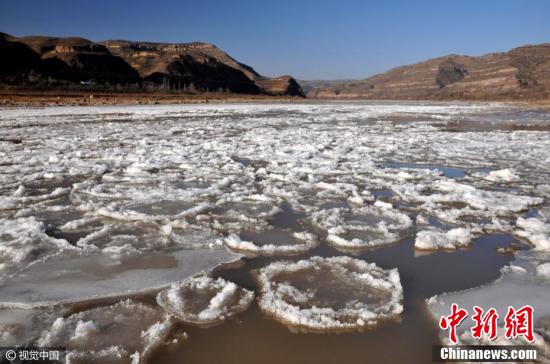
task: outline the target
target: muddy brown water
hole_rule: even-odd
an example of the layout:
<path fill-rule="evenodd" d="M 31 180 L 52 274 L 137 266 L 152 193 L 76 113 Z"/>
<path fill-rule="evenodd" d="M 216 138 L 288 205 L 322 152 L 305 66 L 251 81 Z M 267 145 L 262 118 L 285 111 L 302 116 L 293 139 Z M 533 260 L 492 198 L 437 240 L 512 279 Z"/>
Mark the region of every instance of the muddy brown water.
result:
<path fill-rule="evenodd" d="M 176 345 L 162 346 L 150 358 L 151 363 L 377 363 L 430 363 L 432 346 L 439 344 L 438 329 L 425 304 L 425 299 L 440 293 L 472 288 L 499 278 L 499 269 L 513 259 L 513 255 L 503 255 L 496 252 L 497 247 L 507 247 L 515 241 L 512 237 L 502 234 L 486 235 L 476 240 L 470 248 L 452 252 L 438 252 L 420 254 L 414 250 L 414 231 L 407 237 L 395 244 L 367 251 L 340 251 L 322 241 L 320 246 L 304 254 L 291 257 L 267 257 L 245 258 L 242 266 L 222 271 L 217 275 L 258 292 L 253 276 L 253 271 L 279 259 L 294 260 L 302 259 L 312 256 L 329 256 L 349 255 L 372 262 L 383 268 L 398 268 L 404 291 L 404 309 L 399 322 L 386 322 L 372 329 L 361 332 L 333 333 L 310 333 L 290 328 L 274 320 L 261 311 L 256 303 L 244 313 L 217 326 L 206 328 L 178 324 L 174 332 L 187 332 L 188 338 Z M 283 206 L 283 212 L 272 219 L 271 224 L 276 227 L 298 229 L 302 226 L 298 222 L 304 215 L 293 211 L 289 206 Z"/>

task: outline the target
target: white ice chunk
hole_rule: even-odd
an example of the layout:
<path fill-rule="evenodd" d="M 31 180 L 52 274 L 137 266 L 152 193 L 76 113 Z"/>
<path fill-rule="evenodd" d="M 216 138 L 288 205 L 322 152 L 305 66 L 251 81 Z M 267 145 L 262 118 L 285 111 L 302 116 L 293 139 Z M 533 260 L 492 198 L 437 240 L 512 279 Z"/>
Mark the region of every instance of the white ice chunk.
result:
<path fill-rule="evenodd" d="M 230 234 L 225 240 L 226 245 L 230 248 L 239 251 L 263 255 L 272 255 L 295 254 L 304 252 L 314 248 L 318 245 L 318 239 L 314 234 L 307 232 L 292 232 L 284 230 L 268 230 L 258 234 L 253 234 L 258 237 L 253 241 L 242 240 L 238 234 Z"/>
<path fill-rule="evenodd" d="M 397 269 L 384 270 L 371 263 L 343 256 L 327 258 L 315 257 L 295 262 L 285 261 L 274 262 L 258 271 L 256 277 L 261 289 L 259 303 L 262 310 L 276 319 L 293 327 L 298 327 L 319 331 L 359 329 L 375 325 L 382 320 L 394 319 L 403 311 L 402 303 L 403 292 Z"/>
<path fill-rule="evenodd" d="M 254 298 L 254 294 L 252 291 L 239 287 L 235 284 L 224 280 L 220 278 L 215 279 L 205 276 L 199 276 L 186 279 L 179 283 L 175 283 L 168 289 L 161 292 L 157 295 L 157 302 L 170 314 L 186 322 L 195 324 L 208 325 L 221 322 L 246 310 L 251 304 Z"/>
<path fill-rule="evenodd" d="M 73 250 L 74 248 L 64 240 L 56 239 L 49 237 L 45 232 L 45 225 L 32 217 L 28 218 L 6 219 L 0 219 L 0 282 L 7 279 L 8 275 L 24 268 L 28 265 L 41 259 L 49 256 L 57 254 L 64 250 Z"/>
<path fill-rule="evenodd" d="M 511 169 L 501 169 L 503 170 L 491 171 L 485 178 L 485 179 L 493 182 L 510 182 L 519 181 L 520 177 Z"/>
<path fill-rule="evenodd" d="M 550 224 L 539 219 L 535 218 L 528 218 L 518 217 L 515 225 L 522 230 L 516 230 L 516 235 L 526 239 L 535 246 L 535 250 L 546 251 L 550 251 Z"/>
<path fill-rule="evenodd" d="M 164 340 L 168 333 L 171 326 L 171 320 L 165 318 L 159 310 L 144 304 L 126 300 L 110 306 L 102 306 L 73 314 L 66 318 L 60 317 L 55 321 L 49 329 L 44 330 L 37 342 L 39 346 L 53 347 L 62 346 L 67 348 L 67 354 L 71 362 L 88 362 L 99 363 L 112 361 L 130 363 L 132 353 L 138 352 L 141 359 L 145 360 L 152 350 Z"/>
<path fill-rule="evenodd" d="M 550 279 L 550 262 L 546 262 L 548 263 L 544 263 L 536 267 L 536 272 L 537 276 L 548 279 Z"/>
<path fill-rule="evenodd" d="M 453 250 L 470 245 L 474 235 L 469 228 L 462 227 L 458 227 L 447 231 L 446 232 L 438 230 L 424 230 L 417 232 L 414 246 L 416 249 L 423 250 L 431 250 L 444 249 Z"/>
<path fill-rule="evenodd" d="M 376 201 L 375 206 L 366 206 L 349 210 L 340 208 L 319 211 L 313 214 L 312 218 L 313 222 L 316 226 L 327 230 L 327 241 L 338 248 L 353 249 L 367 248 L 397 242 L 400 237 L 400 233 L 412 226 L 412 220 L 405 214 L 393 208 L 391 204 L 380 201 Z"/>
<path fill-rule="evenodd" d="M 18 346 L 31 345 L 33 341 L 37 338 L 46 327 L 50 327 L 57 317 L 65 313 L 67 310 L 63 308 L 50 308 L 27 310 L 29 309 L 0 309 L 0 344 L 6 346 Z"/>

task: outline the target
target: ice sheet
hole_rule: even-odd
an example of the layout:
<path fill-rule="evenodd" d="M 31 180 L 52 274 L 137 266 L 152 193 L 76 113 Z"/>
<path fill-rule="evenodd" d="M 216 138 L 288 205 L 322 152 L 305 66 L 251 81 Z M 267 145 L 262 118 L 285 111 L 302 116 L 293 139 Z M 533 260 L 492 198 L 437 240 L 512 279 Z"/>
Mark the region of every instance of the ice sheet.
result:
<path fill-rule="evenodd" d="M 71 302 L 88 301 L 101 298 L 122 296 L 148 292 L 167 286 L 199 272 L 212 270 L 222 264 L 238 260 L 242 257 L 222 249 L 186 249 L 173 251 L 153 252 L 132 252 L 125 254 L 89 254 L 69 256 L 57 256 L 32 265 L 20 273 L 6 280 L 5 284 L 0 287 L 0 307 L 17 307 L 26 308 Z"/>

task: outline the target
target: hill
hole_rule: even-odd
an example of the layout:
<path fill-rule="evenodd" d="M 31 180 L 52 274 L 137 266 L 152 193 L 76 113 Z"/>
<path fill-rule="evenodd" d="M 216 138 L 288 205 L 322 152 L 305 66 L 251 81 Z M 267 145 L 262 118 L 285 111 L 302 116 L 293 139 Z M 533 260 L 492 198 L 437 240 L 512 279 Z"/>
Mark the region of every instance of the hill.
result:
<path fill-rule="evenodd" d="M 298 83 L 290 76 L 271 78 L 261 76 L 251 67 L 237 61 L 220 49 L 211 44 L 198 42 L 173 44 L 165 43 L 137 42 L 118 40 L 98 43 L 79 37 L 64 38 L 41 36 L 22 37 L 18 38 L 0 32 L 0 49 L 3 55 L 0 60 L 0 84 L 5 87 L 24 87 L 30 89 L 62 89 L 77 90 L 81 88 L 114 91 L 133 91 L 186 93 L 215 92 L 264 95 L 302 95 L 302 91 Z"/>
<path fill-rule="evenodd" d="M 477 57 L 473 57 L 454 54 L 432 59 L 415 64 L 398 67 L 366 79 L 340 83 L 309 89 L 308 97 L 331 98 L 396 99 L 439 99 L 484 100 L 529 99 L 550 99 L 550 44 L 522 46 L 503 53 L 493 53 Z"/>

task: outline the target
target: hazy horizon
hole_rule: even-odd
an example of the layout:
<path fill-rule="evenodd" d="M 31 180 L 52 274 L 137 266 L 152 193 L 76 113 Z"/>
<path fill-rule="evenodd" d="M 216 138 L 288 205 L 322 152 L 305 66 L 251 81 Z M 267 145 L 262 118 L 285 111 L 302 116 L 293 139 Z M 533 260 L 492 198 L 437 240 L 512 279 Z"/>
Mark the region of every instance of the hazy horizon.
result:
<path fill-rule="evenodd" d="M 550 42 L 550 26 L 545 18 L 550 12 L 550 2 L 533 0 L 521 1 L 463 1 L 458 4 L 442 3 L 430 0 L 412 4 L 402 0 L 379 3 L 324 1 L 320 2 L 304 1 L 297 4 L 287 1 L 264 4 L 246 0 L 231 4 L 213 1 L 194 2 L 169 0 L 157 2 L 152 8 L 147 1 L 117 2 L 100 1 L 81 3 L 64 0 L 49 3 L 33 0 L 29 1 L 5 1 L 0 4 L 0 31 L 16 36 L 39 35 L 62 36 L 80 36 L 95 41 L 118 39 L 174 43 L 198 41 L 213 43 L 239 61 L 251 66 L 263 75 L 272 76 L 287 74 L 302 80 L 323 80 L 362 79 L 391 68 L 453 53 L 475 56 L 487 53 L 506 51 L 517 46 Z"/>

